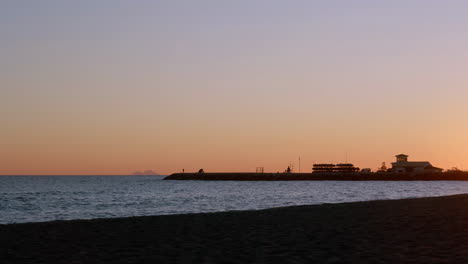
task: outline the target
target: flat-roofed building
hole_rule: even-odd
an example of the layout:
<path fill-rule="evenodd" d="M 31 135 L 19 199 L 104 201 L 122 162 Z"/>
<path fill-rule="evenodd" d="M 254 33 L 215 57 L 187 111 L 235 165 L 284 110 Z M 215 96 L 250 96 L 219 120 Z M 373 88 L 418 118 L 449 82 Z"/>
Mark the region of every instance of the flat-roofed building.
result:
<path fill-rule="evenodd" d="M 354 165 L 350 163 L 341 163 L 339 164 L 314 164 L 313 167 L 313 173 L 317 173 L 346 172 L 358 172 L 360 168 L 354 167 Z"/>

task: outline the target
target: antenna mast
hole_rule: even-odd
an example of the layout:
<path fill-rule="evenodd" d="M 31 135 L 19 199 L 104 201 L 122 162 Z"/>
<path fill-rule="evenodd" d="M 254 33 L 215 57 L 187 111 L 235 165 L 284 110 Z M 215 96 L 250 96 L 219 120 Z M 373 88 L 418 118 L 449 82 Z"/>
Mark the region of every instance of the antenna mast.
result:
<path fill-rule="evenodd" d="M 299 173 L 301 173 L 301 158 L 299 155 Z"/>

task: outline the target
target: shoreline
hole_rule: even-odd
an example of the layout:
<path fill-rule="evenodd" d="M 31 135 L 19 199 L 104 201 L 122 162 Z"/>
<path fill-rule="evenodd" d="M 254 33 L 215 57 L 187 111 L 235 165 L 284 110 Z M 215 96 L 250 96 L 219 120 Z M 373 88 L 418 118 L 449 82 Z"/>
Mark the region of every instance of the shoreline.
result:
<path fill-rule="evenodd" d="M 270 263 L 274 262 L 295 263 L 308 263 L 312 261 L 326 263 L 399 263 L 403 262 L 424 263 L 466 263 L 468 259 L 468 208 L 468 193 L 448 196 L 369 201 L 283 207 L 258 210 L 117 218 L 59 221 L 0 225 L 0 258 L 6 263 L 130 263 L 138 262 L 181 263 Z"/>
<path fill-rule="evenodd" d="M 417 197 L 402 198 L 392 199 L 382 199 L 370 200 L 356 201 L 334 202 L 326 202 L 314 204 L 290 205 L 273 207 L 258 209 L 234 210 L 223 211 L 205 212 L 177 213 L 171 214 L 145 215 L 114 217 L 87 218 L 73 219 L 63 219 L 46 221 L 30 222 L 0 223 L 0 232 L 2 227 L 8 226 L 19 225 L 51 224 L 56 223 L 80 222 L 99 221 L 109 221 L 130 220 L 138 218 L 146 218 L 169 217 L 173 217 L 194 216 L 201 215 L 206 216 L 215 214 L 234 213 L 241 213 L 256 212 L 274 210 L 290 209 L 308 207 L 316 207 L 332 205 L 344 205 L 362 203 L 369 203 L 385 201 L 398 201 L 424 199 L 440 198 L 456 196 L 468 196 L 468 193 L 457 194 L 437 196 Z"/>
<path fill-rule="evenodd" d="M 332 202 L 327 202 L 315 204 L 292 205 L 258 209 L 237 210 L 206 212 L 180 213 L 171 214 L 151 215 L 126 216 L 122 217 L 114 217 L 92 218 L 73 219 L 57 220 L 34 222 L 24 222 L 1 224 L 0 222 L 0 228 L 2 227 L 16 225 L 26 225 L 45 224 L 49 224 L 65 222 L 78 222 L 101 221 L 108 221 L 131 220 L 137 218 L 146 218 L 169 217 L 194 216 L 201 215 L 205 216 L 214 214 L 235 213 L 241 213 L 256 212 L 274 210 L 290 209 L 308 207 L 316 207 L 332 205 L 343 205 L 363 203 L 369 203 L 385 201 L 398 201 L 413 200 L 424 199 L 441 198 L 459 196 L 468 196 L 468 193 L 461 194 L 457 194 L 438 196 L 416 197 L 403 198 L 393 199 L 386 199 L 368 200 L 358 201 Z"/>

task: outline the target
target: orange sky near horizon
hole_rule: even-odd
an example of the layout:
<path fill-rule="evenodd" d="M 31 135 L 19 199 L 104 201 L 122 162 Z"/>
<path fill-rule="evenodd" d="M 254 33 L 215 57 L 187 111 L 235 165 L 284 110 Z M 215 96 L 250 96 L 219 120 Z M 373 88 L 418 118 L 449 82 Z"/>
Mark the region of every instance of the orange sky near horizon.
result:
<path fill-rule="evenodd" d="M 429 161 L 435 166 L 447 169 L 454 167 L 468 170 L 468 125 L 466 121 L 468 90 L 468 38 L 466 34 L 468 3 L 427 1 L 379 3 L 368 1 L 351 4 L 328 1 L 319 2 L 299 1 L 294 4 L 278 1 L 193 2 L 147 1 L 114 4 L 83 1 L 75 3 L 59 3 L 47 0 L 40 3 L 0 3 L 0 58 L 0 121 L 2 125 L 0 140 L 0 175 L 128 175 L 135 171 L 152 170 L 162 174 L 203 169 L 207 172 L 247 172 L 263 166 L 267 172 L 283 171 L 291 163 L 297 168 L 300 155 L 302 172 L 311 172 L 312 164 L 317 162 L 336 163 L 348 161 L 362 168 L 376 169 L 384 161 L 388 167 L 398 153 L 406 153 L 412 161 Z"/>

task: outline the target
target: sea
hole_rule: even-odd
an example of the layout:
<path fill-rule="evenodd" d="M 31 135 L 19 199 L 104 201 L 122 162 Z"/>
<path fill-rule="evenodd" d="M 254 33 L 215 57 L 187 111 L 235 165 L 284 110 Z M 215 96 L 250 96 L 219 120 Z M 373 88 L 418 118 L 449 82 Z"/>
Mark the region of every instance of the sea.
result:
<path fill-rule="evenodd" d="M 441 196 L 468 193 L 468 181 L 308 181 L 171 181 L 163 180 L 164 176 L 0 176 L 0 224 L 36 222 L 63 220 L 105 218 L 158 215 L 245 210 L 254 210 L 286 206 L 378 200 Z"/>

